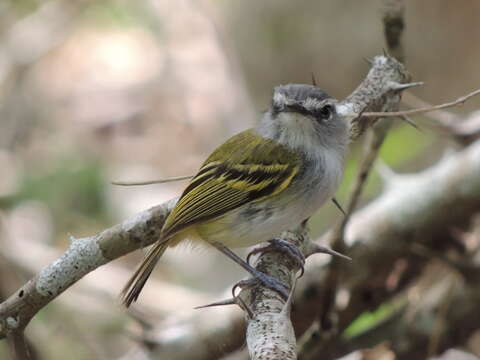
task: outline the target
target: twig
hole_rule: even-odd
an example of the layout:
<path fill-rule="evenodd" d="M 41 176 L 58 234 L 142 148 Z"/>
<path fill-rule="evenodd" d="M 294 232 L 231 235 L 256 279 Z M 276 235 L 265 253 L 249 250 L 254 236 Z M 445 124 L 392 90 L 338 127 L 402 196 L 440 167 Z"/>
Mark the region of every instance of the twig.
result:
<path fill-rule="evenodd" d="M 431 125 L 453 137 L 454 140 L 463 145 L 468 145 L 477 139 L 480 135 L 480 112 L 474 112 L 465 119 L 460 119 L 460 117 L 454 113 L 443 110 L 435 110 L 435 111 L 424 113 L 433 121 Z M 406 93 L 403 102 L 412 108 L 417 107 L 430 108 L 434 105 L 430 104 L 410 93 Z"/>
<path fill-rule="evenodd" d="M 470 98 L 480 94 L 480 88 L 474 91 L 453 101 L 447 103 L 416 109 L 407 110 L 403 111 L 387 112 L 366 112 L 361 115 L 367 117 L 394 117 L 424 113 L 443 109 L 453 107 L 458 105 L 462 105 Z"/>
<path fill-rule="evenodd" d="M 430 112 L 424 114 L 436 123 L 446 127 L 457 124 L 460 122 L 459 116 L 449 111 L 443 110 L 438 110 Z M 411 92 L 405 92 L 402 98 L 402 103 L 406 105 L 411 109 L 418 108 L 425 108 L 435 106 L 429 103 L 415 95 Z"/>
<path fill-rule="evenodd" d="M 190 179 L 194 176 L 192 175 L 185 175 L 187 176 L 182 176 L 172 177 L 154 180 L 148 181 L 132 182 L 112 181 L 111 184 L 121 186 L 139 186 L 144 185 L 159 184 L 172 182 Z"/>

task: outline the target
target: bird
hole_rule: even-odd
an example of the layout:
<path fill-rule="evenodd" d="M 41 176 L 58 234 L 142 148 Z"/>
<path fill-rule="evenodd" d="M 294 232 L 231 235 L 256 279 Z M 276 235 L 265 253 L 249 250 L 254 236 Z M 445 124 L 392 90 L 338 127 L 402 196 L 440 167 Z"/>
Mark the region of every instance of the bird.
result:
<path fill-rule="evenodd" d="M 342 114 L 338 101 L 316 86 L 304 84 L 288 84 L 274 87 L 270 106 L 262 115 L 257 125 L 232 137 L 212 152 L 189 183 L 165 221 L 159 238 L 150 249 L 142 262 L 125 286 L 121 294 L 123 304 L 127 307 L 136 301 L 158 261 L 168 247 L 172 247 L 184 241 L 205 241 L 245 268 L 259 281 L 285 295 L 285 285 L 253 268 L 230 249 L 243 248 L 273 239 L 282 232 L 298 225 L 307 219 L 328 200 L 332 198 L 343 177 L 344 160 L 349 140 L 349 116 Z"/>

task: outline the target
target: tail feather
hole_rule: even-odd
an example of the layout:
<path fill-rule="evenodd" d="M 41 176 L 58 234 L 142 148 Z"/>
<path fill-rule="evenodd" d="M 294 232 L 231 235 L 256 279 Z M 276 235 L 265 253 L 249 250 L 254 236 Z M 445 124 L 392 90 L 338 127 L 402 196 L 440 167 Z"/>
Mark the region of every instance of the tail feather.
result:
<path fill-rule="evenodd" d="M 168 241 L 164 241 L 162 242 L 158 242 L 151 248 L 143 261 L 127 283 L 121 293 L 121 302 L 128 308 L 131 304 L 131 303 L 137 300 L 145 284 L 152 272 L 156 264 L 165 251 L 168 246 Z"/>

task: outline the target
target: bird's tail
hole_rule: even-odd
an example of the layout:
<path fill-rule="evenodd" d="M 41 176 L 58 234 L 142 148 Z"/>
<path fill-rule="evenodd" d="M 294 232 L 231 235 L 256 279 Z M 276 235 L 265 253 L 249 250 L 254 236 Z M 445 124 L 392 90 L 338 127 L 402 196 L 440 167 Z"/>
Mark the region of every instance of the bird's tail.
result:
<path fill-rule="evenodd" d="M 163 242 L 158 242 L 150 249 L 145 258 L 138 268 L 126 284 L 120 295 L 122 303 L 128 308 L 131 304 L 133 302 L 137 300 L 145 284 L 152 272 L 156 264 L 165 251 L 168 246 L 169 241 L 161 241 Z"/>

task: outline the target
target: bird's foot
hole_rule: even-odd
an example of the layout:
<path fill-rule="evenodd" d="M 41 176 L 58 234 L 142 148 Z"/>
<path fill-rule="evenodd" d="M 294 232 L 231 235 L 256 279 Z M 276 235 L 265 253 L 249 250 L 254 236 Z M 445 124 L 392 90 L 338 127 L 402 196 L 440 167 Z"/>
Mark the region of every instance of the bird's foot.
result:
<path fill-rule="evenodd" d="M 236 288 L 246 288 L 251 287 L 260 283 L 266 287 L 276 292 L 280 295 L 286 300 L 289 296 L 290 290 L 288 286 L 280 281 L 257 270 L 255 270 L 255 273 L 251 273 L 253 277 L 245 280 L 242 280 L 235 284 L 232 289 L 232 293 L 235 298 L 235 292 Z"/>
<path fill-rule="evenodd" d="M 262 253 L 276 251 L 280 251 L 290 256 L 295 262 L 301 271 L 300 277 L 303 276 L 304 272 L 305 257 L 301 251 L 296 246 L 285 240 L 275 238 L 268 241 L 269 245 L 253 249 L 247 256 L 247 263 L 250 263 L 250 257 L 258 253 Z"/>

